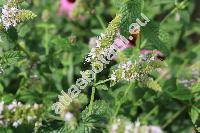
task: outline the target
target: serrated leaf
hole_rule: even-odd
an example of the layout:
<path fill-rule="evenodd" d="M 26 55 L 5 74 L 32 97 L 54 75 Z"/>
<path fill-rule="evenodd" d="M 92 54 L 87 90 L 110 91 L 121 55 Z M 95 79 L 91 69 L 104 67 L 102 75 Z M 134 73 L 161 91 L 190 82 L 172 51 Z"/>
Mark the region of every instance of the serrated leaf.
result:
<path fill-rule="evenodd" d="M 99 101 L 95 101 L 93 107 L 91 115 L 95 114 L 98 115 L 102 115 L 102 116 L 106 114 L 109 114 L 108 110 L 109 106 L 108 105 L 105 101 L 101 100 L 97 100 Z M 81 117 L 83 120 L 89 116 L 88 111 L 89 113 L 88 109 L 89 111 L 88 107 L 82 112 Z"/>
<path fill-rule="evenodd" d="M 6 65 L 4 64 L 9 65 L 17 63 L 17 61 L 20 61 L 18 60 L 22 58 L 22 56 L 19 51 L 7 51 L 9 52 L 5 52 L 3 56 L 1 58 L 1 60 L 0 60 L 3 65 Z"/>
<path fill-rule="evenodd" d="M 125 1 L 122 7 L 120 13 L 121 11 L 122 17 L 120 25 L 121 34 L 126 37 L 129 37 L 130 33 L 129 32 L 129 27 L 132 23 L 136 22 L 136 19 L 141 17 L 142 3 L 144 1 L 140 0 L 127 0 L 129 1 Z"/>
<path fill-rule="evenodd" d="M 98 100 L 100 101 L 95 101 L 93 107 L 91 114 L 88 114 L 89 110 L 88 107 L 84 110 L 82 111 L 81 116 L 81 123 L 85 125 L 84 127 L 81 127 L 85 130 L 90 130 L 94 129 L 99 128 L 99 129 L 106 128 L 106 122 L 107 124 L 111 114 L 111 111 L 108 109 L 110 109 L 109 105 L 104 101 L 102 100 Z"/>
<path fill-rule="evenodd" d="M 160 50 L 164 55 L 165 53 L 165 56 L 169 55 L 169 50 L 167 46 L 166 45 L 166 41 L 164 37 L 160 34 L 160 29 L 159 25 L 160 27 L 159 23 L 158 23 L 151 21 L 146 25 L 147 26 L 141 28 L 141 32 L 143 37 L 147 40 L 147 45 L 145 46 L 149 49 L 153 49 L 151 50 L 155 49 Z"/>

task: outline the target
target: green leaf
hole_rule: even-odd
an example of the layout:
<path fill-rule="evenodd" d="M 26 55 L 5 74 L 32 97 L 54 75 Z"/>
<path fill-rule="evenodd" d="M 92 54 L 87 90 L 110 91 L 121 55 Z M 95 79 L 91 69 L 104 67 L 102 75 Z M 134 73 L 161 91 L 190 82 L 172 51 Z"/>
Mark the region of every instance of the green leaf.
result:
<path fill-rule="evenodd" d="M 4 88 L 2 84 L 0 84 L 0 95 L 3 94 Z"/>
<path fill-rule="evenodd" d="M 122 31 L 120 31 L 122 35 L 128 38 L 130 34 L 129 31 L 129 27 L 132 23 L 136 22 L 136 19 L 141 17 L 141 13 L 143 0 L 126 0 L 123 5 L 121 9 L 122 18 L 120 26 L 120 30 Z"/>
<path fill-rule="evenodd" d="M 200 94 L 200 82 L 198 83 L 196 83 L 196 84 L 192 86 L 191 90 L 194 92 L 197 92 L 197 90 Z"/>
<path fill-rule="evenodd" d="M 81 122 L 77 128 L 74 133 L 76 132 L 79 133 L 91 133 L 91 129 L 86 125 L 82 123 Z"/>
<path fill-rule="evenodd" d="M 6 102 L 4 103 L 9 103 L 13 101 L 14 100 L 14 96 L 11 94 L 7 94 L 2 97 L 2 101 Z"/>
<path fill-rule="evenodd" d="M 89 110 L 88 107 L 84 110 L 82 111 L 81 116 L 81 123 L 85 125 L 85 126 L 80 129 L 87 130 L 92 130 L 96 129 L 100 130 L 101 129 L 106 128 L 106 124 L 107 124 L 111 115 L 111 111 L 109 106 L 106 102 L 102 100 L 97 100 L 99 101 L 95 101 L 94 104 L 92 111 L 92 113 L 90 114 L 88 114 Z"/>
<path fill-rule="evenodd" d="M 90 31 L 96 35 L 101 35 L 99 34 L 103 33 L 103 30 L 101 29 L 93 29 Z"/>
<path fill-rule="evenodd" d="M 30 32 L 31 29 L 30 28 L 28 25 L 22 25 L 24 26 L 20 26 L 18 29 L 18 35 L 21 37 L 25 37 L 25 35 L 29 32 Z"/>
<path fill-rule="evenodd" d="M 141 28 L 141 32 L 143 37 L 147 40 L 147 43 L 145 47 L 149 48 L 147 49 L 153 49 L 151 50 L 155 49 L 159 50 L 164 54 L 167 56 L 168 54 L 169 56 L 169 50 L 167 46 L 166 45 L 167 43 L 166 42 L 167 38 L 164 38 L 163 35 L 163 31 L 160 31 L 159 23 L 158 23 L 151 21 L 146 25 L 147 26 Z"/>
<path fill-rule="evenodd" d="M 11 65 L 17 63 L 19 60 L 20 58 L 21 60 L 22 56 L 19 51 L 7 51 L 9 52 L 5 52 L 3 56 L 2 56 L 0 61 L 5 67 L 5 63 L 7 65 Z"/>
<path fill-rule="evenodd" d="M 108 87 L 104 84 L 103 85 L 99 85 L 95 87 L 99 90 L 108 90 Z"/>
<path fill-rule="evenodd" d="M 200 109 L 196 108 L 198 107 L 192 106 L 190 114 L 191 113 L 190 115 L 193 123 L 194 125 L 198 119 L 200 113 Z"/>
<path fill-rule="evenodd" d="M 169 92 L 173 98 L 175 98 L 181 100 L 190 100 L 192 98 L 192 94 L 190 90 L 186 89 L 178 89 L 172 92 Z"/>

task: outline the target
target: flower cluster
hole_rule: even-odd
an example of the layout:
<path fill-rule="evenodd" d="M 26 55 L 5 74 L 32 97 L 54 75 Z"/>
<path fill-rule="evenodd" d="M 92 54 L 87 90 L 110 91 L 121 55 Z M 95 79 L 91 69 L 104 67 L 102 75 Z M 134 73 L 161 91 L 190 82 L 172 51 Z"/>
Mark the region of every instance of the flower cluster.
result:
<path fill-rule="evenodd" d="M 2 16 L 1 17 L 3 25 L 7 31 L 7 28 L 8 30 L 10 26 L 16 26 L 17 25 L 17 21 L 16 18 L 15 18 L 19 10 L 18 10 L 16 6 L 10 7 L 8 6 L 10 5 L 4 5 L 2 11 Z"/>
<path fill-rule="evenodd" d="M 137 60 L 133 63 L 130 61 L 123 63 L 119 64 L 116 70 L 115 69 L 111 75 L 111 78 L 113 82 L 119 82 L 120 80 L 124 80 L 128 81 L 137 80 L 142 81 L 147 79 L 149 73 L 153 70 L 157 68 L 161 67 L 161 61 L 156 58 L 156 54 L 152 53 L 154 54 L 142 54 L 140 55 L 138 60 Z"/>
<path fill-rule="evenodd" d="M 36 15 L 30 11 L 28 10 L 24 10 L 18 9 L 17 4 L 23 1 L 12 0 L 8 0 L 6 4 L 4 5 L 3 6 L 0 20 L 0 24 L 1 22 L 2 24 L 0 27 L 2 26 L 7 30 L 11 27 L 13 26 L 14 28 L 18 23 L 28 20 L 32 19 L 37 16 Z"/>
<path fill-rule="evenodd" d="M 66 94 L 63 90 L 62 93 L 61 91 L 62 95 L 63 96 L 59 96 L 59 102 L 55 103 L 53 106 L 53 108 L 57 114 L 59 114 L 63 121 L 65 121 L 69 127 L 69 128 L 74 129 L 75 129 L 78 124 L 78 120 L 77 120 L 80 116 L 80 110 L 82 106 L 87 104 L 88 102 L 87 96 L 83 94 L 80 94 L 77 98 L 70 102 L 69 103 L 69 98 L 68 94 Z"/>
<path fill-rule="evenodd" d="M 22 124 L 28 124 L 35 123 L 35 129 L 39 128 L 41 125 L 41 120 L 43 112 L 42 107 L 43 109 L 42 105 L 37 104 L 35 103 L 34 105 L 26 104 L 22 104 L 21 102 L 17 102 L 15 99 L 13 102 L 7 105 L 2 100 L 0 103 L 0 127 L 6 127 L 10 125 L 11 125 L 16 128 Z"/>
<path fill-rule="evenodd" d="M 186 68 L 187 70 L 186 72 L 184 68 L 184 73 L 181 73 L 179 76 L 178 83 L 179 83 L 185 86 L 186 87 L 191 87 L 195 84 L 199 82 L 200 82 L 200 62 L 198 62 L 196 63 L 191 66 Z"/>
<path fill-rule="evenodd" d="M 162 129 L 158 126 L 151 126 L 143 125 L 145 126 L 140 126 L 140 122 L 137 121 L 135 124 L 127 120 L 120 118 L 115 119 L 114 121 L 109 128 L 109 133 L 163 133 Z"/>
<path fill-rule="evenodd" d="M 63 91 L 60 92 L 63 94 L 58 96 L 59 100 L 59 101 L 54 104 L 52 108 L 58 114 L 62 113 L 63 111 L 64 106 L 68 106 L 72 101 L 74 99 L 76 99 L 81 92 L 81 90 L 85 89 L 89 84 L 91 84 L 95 77 L 95 74 L 97 74 L 101 72 L 106 64 L 110 64 L 109 63 L 116 54 L 117 49 L 116 46 L 111 45 L 113 41 L 116 34 L 117 28 L 120 22 L 120 16 L 116 16 L 114 20 L 110 23 L 105 33 L 105 35 L 102 35 L 97 46 L 91 50 L 91 51 L 86 59 L 87 62 L 91 62 L 92 70 L 87 70 L 83 72 L 81 72 L 82 78 L 77 79 L 76 84 L 77 85 L 72 85 L 68 90 L 68 94 L 67 94 Z"/>
<path fill-rule="evenodd" d="M 90 62 L 93 63 L 99 60 L 99 58 L 105 57 L 106 56 L 108 51 L 112 45 L 112 44 L 114 41 L 115 35 L 116 37 L 117 30 L 119 26 L 121 19 L 121 17 L 120 16 L 116 16 L 114 20 L 113 18 L 113 22 L 112 20 L 109 25 L 104 34 L 102 32 L 101 36 L 97 37 L 96 41 L 96 45 L 95 45 L 96 47 L 91 49 L 91 50 L 87 57 L 85 58 L 86 62 Z"/>

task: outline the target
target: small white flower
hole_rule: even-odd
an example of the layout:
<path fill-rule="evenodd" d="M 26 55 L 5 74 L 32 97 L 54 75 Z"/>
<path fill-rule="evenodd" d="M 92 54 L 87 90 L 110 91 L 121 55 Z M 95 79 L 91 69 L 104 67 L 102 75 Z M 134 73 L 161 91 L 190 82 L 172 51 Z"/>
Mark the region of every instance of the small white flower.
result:
<path fill-rule="evenodd" d="M 19 101 L 17 104 L 18 107 L 21 107 L 22 105 L 21 101 L 20 103 Z"/>
<path fill-rule="evenodd" d="M 12 110 L 15 106 L 12 104 L 10 104 L 6 107 L 10 110 Z"/>
<path fill-rule="evenodd" d="M 97 38 L 95 37 L 93 37 L 89 39 L 89 44 L 90 48 L 95 48 L 97 45 Z"/>
<path fill-rule="evenodd" d="M 2 102 L 4 101 L 0 102 L 0 116 L 3 111 L 4 107 L 4 102 Z"/>
<path fill-rule="evenodd" d="M 16 26 L 17 22 L 16 17 L 16 15 L 18 12 L 19 11 L 16 6 L 10 7 L 7 5 L 9 4 L 5 5 L 4 5 L 2 9 L 2 15 L 1 17 L 2 23 L 5 29 L 7 30 L 12 26 Z"/>
<path fill-rule="evenodd" d="M 31 105 L 30 104 L 26 104 L 25 108 L 27 109 L 31 108 Z"/>
<path fill-rule="evenodd" d="M 135 127 L 139 127 L 140 126 L 140 122 L 137 118 L 137 120 L 134 125 Z"/>
<path fill-rule="evenodd" d="M 111 131 L 114 132 L 119 128 L 118 124 L 113 124 L 111 128 Z"/>
<path fill-rule="evenodd" d="M 74 115 L 72 113 L 68 112 L 64 115 L 64 120 L 67 122 L 71 121 L 73 119 Z"/>
<path fill-rule="evenodd" d="M 127 122 L 125 126 L 125 133 L 132 133 L 133 131 L 133 124 L 129 122 Z"/>
<path fill-rule="evenodd" d="M 14 122 L 13 123 L 13 127 L 17 128 L 20 124 L 21 126 L 22 120 L 18 120 Z"/>
<path fill-rule="evenodd" d="M 27 120 L 28 122 L 32 122 L 34 119 L 35 118 L 31 116 L 27 116 Z"/>
<path fill-rule="evenodd" d="M 3 125 L 4 124 L 2 120 L 0 120 L 0 125 Z"/>
<path fill-rule="evenodd" d="M 12 103 L 7 106 L 8 109 L 14 111 L 15 111 L 15 107 L 16 108 L 18 104 L 16 100 L 15 99 Z"/>
<path fill-rule="evenodd" d="M 4 72 L 4 70 L 2 66 L 0 66 L 0 74 L 3 74 Z M 1 43 L 1 39 L 0 37 L 0 41 Z"/>
<path fill-rule="evenodd" d="M 42 123 L 40 122 L 36 122 L 35 125 L 35 127 L 41 127 L 42 125 Z"/>
<path fill-rule="evenodd" d="M 117 77 L 116 78 L 115 71 L 111 76 L 111 80 L 116 81 Z"/>
<path fill-rule="evenodd" d="M 126 79 L 125 75 L 126 76 L 124 69 L 121 74 L 121 78 L 124 79 Z"/>
<path fill-rule="evenodd" d="M 151 132 L 154 133 L 163 133 L 162 129 L 158 126 L 149 126 Z"/>
<path fill-rule="evenodd" d="M 101 38 L 104 38 L 105 36 L 105 34 L 101 33 Z"/>
<path fill-rule="evenodd" d="M 39 109 L 39 106 L 36 102 L 33 107 L 36 111 L 37 110 Z"/>

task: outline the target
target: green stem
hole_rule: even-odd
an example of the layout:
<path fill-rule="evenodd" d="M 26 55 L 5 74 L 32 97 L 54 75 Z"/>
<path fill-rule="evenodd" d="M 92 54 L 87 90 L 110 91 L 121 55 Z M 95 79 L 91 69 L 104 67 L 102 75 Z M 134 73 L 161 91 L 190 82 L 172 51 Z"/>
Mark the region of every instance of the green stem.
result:
<path fill-rule="evenodd" d="M 181 114 L 186 108 L 186 106 L 183 107 L 183 108 L 179 110 L 169 119 L 167 121 L 162 127 L 162 129 L 164 129 L 168 126 Z"/>
<path fill-rule="evenodd" d="M 185 0 L 180 3 L 181 4 L 176 5 L 174 9 L 168 14 L 167 14 L 161 22 L 162 23 L 164 23 L 168 17 L 169 17 L 179 9 L 179 7 L 183 6 L 187 1 L 188 0 Z"/>
<path fill-rule="evenodd" d="M 100 24 L 103 29 L 106 29 L 106 27 L 102 19 L 99 14 L 96 14 L 96 16 Z"/>
<path fill-rule="evenodd" d="M 92 112 L 92 110 L 94 102 L 95 88 L 96 87 L 92 87 L 92 92 L 90 100 L 89 110 L 89 114 L 93 113 Z"/>
<path fill-rule="evenodd" d="M 45 48 L 45 54 L 48 55 L 49 53 L 49 48 L 48 43 L 49 37 L 48 32 L 48 28 L 49 27 L 45 26 L 45 40 L 44 44 Z"/>
<path fill-rule="evenodd" d="M 124 95 L 120 100 L 118 103 L 115 113 L 115 115 L 116 117 L 118 113 L 120 108 L 123 103 L 122 102 L 127 96 L 127 95 L 131 88 L 133 84 L 134 83 L 130 83 L 129 87 L 126 88 Z"/>
<path fill-rule="evenodd" d="M 31 58 L 31 54 L 20 44 L 17 42 L 16 41 L 17 46 L 30 58 Z"/>
<path fill-rule="evenodd" d="M 94 102 L 95 91 L 95 87 L 93 85 L 92 89 L 91 98 L 90 98 L 89 111 L 89 116 L 92 112 L 92 110 Z M 94 76 L 94 85 L 96 82 L 96 73 Z"/>
<path fill-rule="evenodd" d="M 72 84 L 74 80 L 74 65 L 73 58 L 74 56 L 71 52 L 69 55 L 69 64 L 68 77 L 68 81 L 69 85 L 73 85 Z"/>
<path fill-rule="evenodd" d="M 158 105 L 156 106 L 146 115 L 141 119 L 144 120 L 144 121 L 148 119 L 146 118 L 148 118 L 158 109 Z"/>
<path fill-rule="evenodd" d="M 104 80 L 99 82 L 93 85 L 95 86 L 95 87 L 99 85 L 107 82 L 113 80 L 109 78 L 109 79 Z"/>
<path fill-rule="evenodd" d="M 64 120 L 60 117 L 49 114 L 48 116 L 47 114 L 47 118 L 55 120 L 63 121 Z"/>

